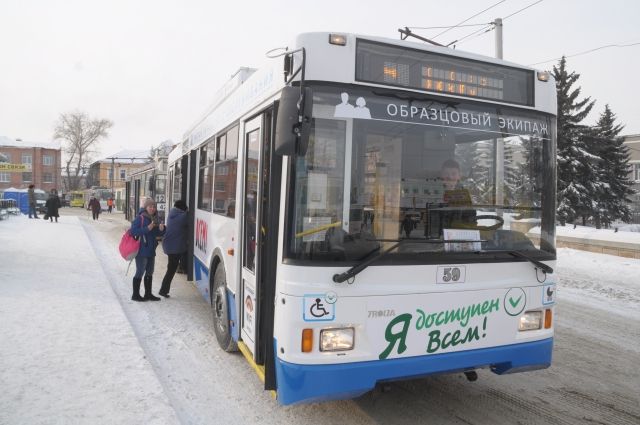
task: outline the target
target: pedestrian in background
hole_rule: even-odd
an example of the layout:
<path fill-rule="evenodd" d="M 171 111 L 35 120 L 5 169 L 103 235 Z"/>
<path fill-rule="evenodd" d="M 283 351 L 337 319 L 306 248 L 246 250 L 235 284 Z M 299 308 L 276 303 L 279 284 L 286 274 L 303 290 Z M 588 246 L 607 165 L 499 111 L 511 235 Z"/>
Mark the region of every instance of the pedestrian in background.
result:
<path fill-rule="evenodd" d="M 108 213 L 112 213 L 112 209 L 114 204 L 114 201 L 112 197 L 108 198 L 107 203 L 108 209 Z"/>
<path fill-rule="evenodd" d="M 62 206 L 59 198 L 55 189 L 51 189 L 49 196 L 45 204 L 47 212 L 46 211 L 45 219 L 48 217 L 52 223 L 54 218 L 56 223 L 58 222 L 59 213 L 58 209 Z"/>
<path fill-rule="evenodd" d="M 88 207 L 92 212 L 93 221 L 94 220 L 98 220 L 100 212 L 101 212 L 101 208 L 99 200 L 93 196 L 92 196 L 89 202 Z"/>
<path fill-rule="evenodd" d="M 176 272 L 181 258 L 187 251 L 187 233 L 188 227 L 187 212 L 188 208 L 184 200 L 180 200 L 175 201 L 174 206 L 170 211 L 168 217 L 165 236 L 162 244 L 164 252 L 168 255 L 168 263 L 166 272 L 164 276 L 159 294 L 166 298 L 170 297 L 169 293 L 172 280 Z"/>
<path fill-rule="evenodd" d="M 140 238 L 140 248 L 135 258 L 136 266 L 136 272 L 133 278 L 133 288 L 132 301 L 159 301 L 160 297 L 155 297 L 152 293 L 152 282 L 155 262 L 156 248 L 158 243 L 157 238 L 164 235 L 165 231 L 165 225 L 159 222 L 155 202 L 152 198 L 147 198 L 144 202 L 143 207 L 136 218 L 132 221 L 131 228 L 131 235 Z M 144 274 L 144 285 L 145 293 L 144 297 L 140 296 L 140 286 Z"/>
<path fill-rule="evenodd" d="M 38 219 L 39 218 L 37 214 L 37 205 L 35 195 L 35 185 L 32 184 L 28 186 L 28 198 L 29 210 L 28 214 L 30 219 L 34 218 Z"/>

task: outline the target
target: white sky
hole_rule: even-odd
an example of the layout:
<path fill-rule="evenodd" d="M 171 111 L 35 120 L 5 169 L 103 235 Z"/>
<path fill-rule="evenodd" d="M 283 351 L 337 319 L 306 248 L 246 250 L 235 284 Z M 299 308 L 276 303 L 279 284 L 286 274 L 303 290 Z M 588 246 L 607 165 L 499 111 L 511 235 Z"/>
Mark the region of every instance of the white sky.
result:
<path fill-rule="evenodd" d="M 287 45 L 297 33 L 309 31 L 337 31 L 398 38 L 397 28 L 454 25 L 491 6 L 500 0 L 416 1 L 333 1 L 249 0 L 225 2 L 206 0 L 167 1 L 163 0 L 1 0 L 0 5 L 0 135 L 32 141 L 49 141 L 59 113 L 81 110 L 96 118 L 107 118 L 115 122 L 109 137 L 100 144 L 104 156 L 123 148 L 146 149 L 167 139 L 177 141 L 211 102 L 213 93 L 241 66 L 256 66 L 264 60 L 264 53 L 273 48 Z M 504 59 L 517 63 L 531 64 L 612 44 L 640 43 L 640 2 L 625 0 L 596 1 L 592 0 L 544 0 L 504 21 Z M 640 134 L 640 117 L 635 106 L 640 92 L 635 78 L 640 67 L 640 44 L 631 47 L 605 49 L 568 59 L 569 68 L 581 74 L 582 96 L 590 96 L 598 101 L 587 123 L 593 123 L 607 102 L 625 127 L 623 134 Z M 466 23 L 486 23 L 498 17 L 505 17 L 531 4 L 537 0 L 507 0 Z M 457 49 L 494 56 L 494 31 L 465 40 Z M 475 31 L 478 27 L 467 27 L 448 32 L 435 40 L 445 44 Z M 430 38 L 443 30 L 415 30 L 419 34 Z M 536 66 L 548 70 L 558 62 L 554 60 Z"/>

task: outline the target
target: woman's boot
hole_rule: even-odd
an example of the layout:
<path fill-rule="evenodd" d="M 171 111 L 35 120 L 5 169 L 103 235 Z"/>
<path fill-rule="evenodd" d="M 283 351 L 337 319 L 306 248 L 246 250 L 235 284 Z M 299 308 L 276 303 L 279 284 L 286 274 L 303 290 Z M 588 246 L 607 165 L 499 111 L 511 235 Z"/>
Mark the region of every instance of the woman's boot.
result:
<path fill-rule="evenodd" d="M 158 297 L 157 297 L 152 294 L 152 276 L 145 275 L 144 278 L 144 287 L 145 291 L 144 300 L 154 301 L 158 301 L 162 300 Z"/>
<path fill-rule="evenodd" d="M 140 294 L 140 289 L 142 278 L 138 278 L 134 277 L 133 280 L 133 293 L 131 299 L 131 300 L 136 301 L 146 301 Z"/>

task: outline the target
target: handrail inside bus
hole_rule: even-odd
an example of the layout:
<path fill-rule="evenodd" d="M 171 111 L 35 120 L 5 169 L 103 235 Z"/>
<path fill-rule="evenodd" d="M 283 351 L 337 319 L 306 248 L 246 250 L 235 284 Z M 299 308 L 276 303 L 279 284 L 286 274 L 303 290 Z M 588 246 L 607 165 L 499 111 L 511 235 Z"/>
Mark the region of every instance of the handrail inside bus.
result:
<path fill-rule="evenodd" d="M 337 221 L 339 222 L 336 222 L 324 225 L 304 231 L 300 232 L 295 235 L 296 238 L 305 236 L 319 232 L 325 230 L 336 227 L 339 227 L 342 223 L 342 221 Z"/>

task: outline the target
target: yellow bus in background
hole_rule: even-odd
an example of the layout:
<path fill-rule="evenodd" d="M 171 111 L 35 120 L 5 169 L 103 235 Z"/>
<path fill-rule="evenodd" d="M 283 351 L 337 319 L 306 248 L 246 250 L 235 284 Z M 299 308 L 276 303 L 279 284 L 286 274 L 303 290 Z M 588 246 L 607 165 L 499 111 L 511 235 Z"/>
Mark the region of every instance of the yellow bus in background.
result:
<path fill-rule="evenodd" d="M 82 191 L 72 191 L 68 193 L 69 199 L 69 206 L 72 207 L 78 207 L 83 208 L 84 206 L 84 192 Z"/>

